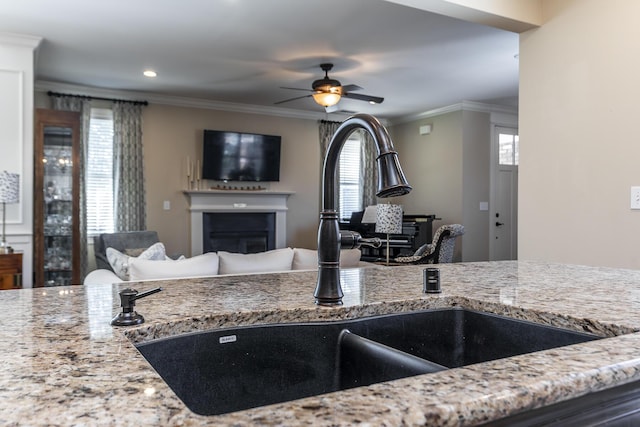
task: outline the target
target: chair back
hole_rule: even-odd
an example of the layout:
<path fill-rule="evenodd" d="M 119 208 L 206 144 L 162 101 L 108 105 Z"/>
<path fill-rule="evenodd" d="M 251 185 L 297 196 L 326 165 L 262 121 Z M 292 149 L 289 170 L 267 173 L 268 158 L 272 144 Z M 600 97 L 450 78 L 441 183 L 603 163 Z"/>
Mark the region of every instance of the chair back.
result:
<path fill-rule="evenodd" d="M 433 263 L 449 263 L 453 262 L 453 258 L 456 239 L 459 236 L 463 235 L 465 231 L 464 226 L 460 224 L 450 224 L 448 225 L 443 225 L 437 229 L 434 235 L 433 241 L 436 242 L 433 259 Z"/>
<path fill-rule="evenodd" d="M 111 266 L 106 257 L 106 248 L 111 247 L 123 253 L 126 249 L 145 249 L 160 241 L 156 231 L 133 231 L 131 232 L 107 233 L 94 236 L 94 249 L 97 269 L 105 269 L 113 271 Z"/>

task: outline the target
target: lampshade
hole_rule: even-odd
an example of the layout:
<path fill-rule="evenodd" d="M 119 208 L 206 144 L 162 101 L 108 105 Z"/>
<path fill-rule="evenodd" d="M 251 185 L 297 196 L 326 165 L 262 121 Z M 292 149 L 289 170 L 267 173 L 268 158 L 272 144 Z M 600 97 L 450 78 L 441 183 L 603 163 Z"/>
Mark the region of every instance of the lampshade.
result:
<path fill-rule="evenodd" d="M 320 104 L 321 106 L 328 107 L 336 105 L 340 101 L 341 97 L 340 93 L 328 92 L 316 92 L 312 94 L 312 95 L 316 103 Z"/>
<path fill-rule="evenodd" d="M 0 203 L 19 203 L 19 175 L 14 173 L 10 173 L 4 170 L 0 175 Z"/>
<path fill-rule="evenodd" d="M 395 234 L 400 234 L 402 231 L 402 225 L 403 211 L 401 205 L 387 204 L 377 204 L 377 210 L 375 231 L 376 233 Z"/>

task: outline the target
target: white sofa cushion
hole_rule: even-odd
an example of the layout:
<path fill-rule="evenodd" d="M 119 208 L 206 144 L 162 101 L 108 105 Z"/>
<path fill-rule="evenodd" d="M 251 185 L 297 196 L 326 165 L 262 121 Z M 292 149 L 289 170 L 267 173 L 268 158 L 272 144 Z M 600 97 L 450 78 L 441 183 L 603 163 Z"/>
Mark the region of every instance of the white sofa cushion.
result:
<path fill-rule="evenodd" d="M 219 266 L 219 274 L 254 273 L 282 271 L 291 270 L 294 253 L 294 250 L 290 248 L 283 248 L 259 253 L 249 254 L 232 253 L 224 251 L 217 252 L 220 259 Z"/>
<path fill-rule="evenodd" d="M 294 248 L 294 255 L 292 265 L 292 270 L 297 270 L 318 269 L 318 261 L 317 250 L 306 249 L 304 248 Z M 340 268 L 350 268 L 359 267 L 361 252 L 359 249 L 345 249 L 340 251 Z"/>
<path fill-rule="evenodd" d="M 219 256 L 215 253 L 211 252 L 189 258 L 174 260 L 149 260 L 137 258 L 131 258 L 129 262 L 129 276 L 131 280 L 168 279 L 175 278 L 197 277 L 217 275 L 219 270 Z"/>
<path fill-rule="evenodd" d="M 109 247 L 105 251 L 108 260 L 115 274 L 121 279 L 126 281 L 129 280 L 129 265 L 132 259 L 151 260 L 163 260 L 166 258 L 165 247 L 160 241 L 139 253 L 138 257 L 131 256 L 121 252 L 113 248 Z"/>
<path fill-rule="evenodd" d="M 105 269 L 97 269 L 88 273 L 85 277 L 83 281 L 83 285 L 88 285 L 109 284 L 118 283 L 122 281 L 113 271 Z"/>

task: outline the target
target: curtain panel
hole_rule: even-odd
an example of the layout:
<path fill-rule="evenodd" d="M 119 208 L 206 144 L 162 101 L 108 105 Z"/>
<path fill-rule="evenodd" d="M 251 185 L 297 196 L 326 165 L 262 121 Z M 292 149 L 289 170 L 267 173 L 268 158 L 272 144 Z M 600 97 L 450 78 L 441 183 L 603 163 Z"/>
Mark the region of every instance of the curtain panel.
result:
<path fill-rule="evenodd" d="M 362 185 L 362 205 L 363 209 L 368 206 L 377 204 L 376 194 L 377 186 L 377 169 L 375 164 L 376 160 L 377 147 L 376 146 L 372 136 L 367 131 L 361 130 L 362 139 L 361 148 L 360 178 Z"/>
<path fill-rule="evenodd" d="M 114 102 L 113 107 L 114 133 L 114 192 L 115 198 L 114 202 L 115 230 L 119 232 L 146 230 L 146 199 L 143 163 L 142 124 L 142 105 L 123 102 Z"/>
<path fill-rule="evenodd" d="M 361 129 L 354 131 L 359 133 L 361 142 L 361 161 L 359 174 L 362 187 L 362 197 L 361 204 L 363 209 L 370 205 L 376 204 L 376 193 L 377 171 L 375 164 L 377 150 L 372 136 L 366 131 Z M 324 159 L 332 137 L 342 123 L 338 122 L 323 120 L 319 122 L 319 130 L 320 152 L 321 153 L 320 164 L 321 175 L 324 168 Z M 339 170 L 337 170 L 335 179 L 339 182 Z M 339 200 L 335 205 L 339 212 Z"/>
<path fill-rule="evenodd" d="M 91 111 L 91 100 L 75 97 L 63 97 L 51 96 L 52 107 L 54 110 L 71 111 L 80 113 L 80 145 L 79 150 L 80 154 L 79 165 L 77 165 L 79 172 L 79 219 L 80 241 L 80 253 L 81 277 L 83 281 L 87 273 L 88 267 L 88 245 L 87 226 L 86 193 L 86 183 L 85 179 L 88 150 L 88 145 Z"/>
<path fill-rule="evenodd" d="M 323 182 L 324 160 L 332 138 L 339 127 L 342 123 L 340 122 L 321 120 L 319 124 L 320 159 L 320 180 L 321 186 Z M 339 181 L 339 168 L 337 168 L 335 178 L 337 183 Z M 339 213 L 339 200 L 335 200 L 335 205 L 336 209 Z M 322 199 L 323 195 L 321 192 L 320 197 L 320 206 L 323 207 Z M 336 191 L 336 198 L 339 199 L 338 195 L 340 191 Z"/>

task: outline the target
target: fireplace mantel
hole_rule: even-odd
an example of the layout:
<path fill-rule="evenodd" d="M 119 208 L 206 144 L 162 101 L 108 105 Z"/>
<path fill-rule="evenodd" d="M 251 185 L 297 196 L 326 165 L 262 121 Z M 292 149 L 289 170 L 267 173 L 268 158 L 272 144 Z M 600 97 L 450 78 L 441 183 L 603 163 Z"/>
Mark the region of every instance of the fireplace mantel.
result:
<path fill-rule="evenodd" d="M 274 191 L 260 190 L 256 191 L 246 190 L 184 190 L 189 199 L 190 222 L 191 232 L 191 256 L 202 254 L 203 250 L 203 213 L 212 212 L 232 212 L 243 213 L 272 212 L 276 214 L 276 248 L 286 248 L 286 224 L 287 198 L 295 192 L 283 191 Z"/>

